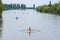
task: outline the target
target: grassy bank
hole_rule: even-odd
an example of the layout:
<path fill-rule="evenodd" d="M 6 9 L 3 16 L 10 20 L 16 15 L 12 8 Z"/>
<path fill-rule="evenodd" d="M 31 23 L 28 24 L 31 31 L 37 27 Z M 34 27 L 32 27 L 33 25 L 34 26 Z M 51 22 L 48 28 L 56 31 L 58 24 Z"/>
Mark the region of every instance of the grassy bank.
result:
<path fill-rule="evenodd" d="M 44 5 L 36 7 L 36 10 L 39 12 L 49 13 L 56 14 L 60 15 L 60 2 L 53 4 L 52 5 L 50 0 L 50 3 L 48 5 Z"/>

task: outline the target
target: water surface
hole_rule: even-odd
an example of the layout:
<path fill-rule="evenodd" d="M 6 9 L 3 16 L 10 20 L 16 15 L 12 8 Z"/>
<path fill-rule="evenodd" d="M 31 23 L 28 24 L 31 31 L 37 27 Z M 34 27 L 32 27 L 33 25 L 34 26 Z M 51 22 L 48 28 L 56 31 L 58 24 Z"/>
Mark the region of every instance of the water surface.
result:
<path fill-rule="evenodd" d="M 55 15 L 50 14 L 40 13 L 34 10 L 30 10 L 29 9 L 25 10 L 12 10 L 4 11 L 2 15 L 3 19 L 3 29 L 2 36 L 2 40 L 60 40 L 60 16 L 56 15 Z M 28 32 L 22 32 L 19 30 L 24 30 L 28 28 L 29 26 L 33 29 L 40 30 L 40 32 L 35 31 L 35 33 L 31 32 L 31 35 L 29 36 Z"/>

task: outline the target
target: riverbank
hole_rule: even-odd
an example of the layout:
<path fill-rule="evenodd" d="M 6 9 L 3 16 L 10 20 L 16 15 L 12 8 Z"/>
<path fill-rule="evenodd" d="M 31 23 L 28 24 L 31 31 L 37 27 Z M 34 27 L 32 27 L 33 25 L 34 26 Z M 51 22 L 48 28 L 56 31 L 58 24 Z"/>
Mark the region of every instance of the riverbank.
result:
<path fill-rule="evenodd" d="M 1 40 L 2 32 L 2 18 L 0 18 L 0 40 Z"/>
<path fill-rule="evenodd" d="M 2 28 L 0 26 L 0 40 L 1 40 L 2 34 Z"/>
<path fill-rule="evenodd" d="M 36 7 L 36 9 L 38 12 L 49 13 L 53 14 L 60 15 L 60 2 L 53 4 L 52 5 L 50 0 L 50 3 L 48 5 L 44 5 Z"/>
<path fill-rule="evenodd" d="M 2 18 L 0 18 L 0 31 L 2 31 Z"/>
<path fill-rule="evenodd" d="M 0 33 L 2 31 L 2 27 L 0 27 Z"/>

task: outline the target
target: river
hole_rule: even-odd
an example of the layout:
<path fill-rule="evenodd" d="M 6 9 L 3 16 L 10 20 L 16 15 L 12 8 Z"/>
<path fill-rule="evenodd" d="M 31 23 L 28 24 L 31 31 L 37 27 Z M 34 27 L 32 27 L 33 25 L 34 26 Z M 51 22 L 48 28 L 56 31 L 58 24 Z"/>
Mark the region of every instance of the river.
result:
<path fill-rule="evenodd" d="M 2 16 L 3 22 L 2 27 L 3 25 L 2 32 L 2 40 L 60 40 L 60 16 L 56 15 L 54 15 L 47 13 L 40 13 L 35 10 L 31 9 L 27 9 L 25 10 L 13 10 L 3 11 Z M 35 30 L 31 30 L 35 32 L 31 32 L 31 35 L 30 36 L 26 29 L 29 27 L 30 27 Z M 21 32 L 21 30 L 22 30 L 22 31 Z M 40 30 L 40 31 L 39 32 L 39 30 Z"/>

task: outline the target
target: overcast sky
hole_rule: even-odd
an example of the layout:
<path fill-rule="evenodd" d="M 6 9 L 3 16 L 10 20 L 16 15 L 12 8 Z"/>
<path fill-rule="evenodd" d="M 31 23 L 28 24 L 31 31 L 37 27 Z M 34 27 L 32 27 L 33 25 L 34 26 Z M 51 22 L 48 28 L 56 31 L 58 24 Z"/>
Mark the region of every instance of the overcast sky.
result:
<path fill-rule="evenodd" d="M 53 3 L 55 3 L 59 1 L 59 0 L 2 0 L 3 3 L 7 4 L 11 4 L 12 2 L 12 4 L 16 3 L 19 4 L 17 3 L 22 4 L 26 4 L 28 6 L 32 6 L 34 3 L 37 7 L 39 5 L 48 4 L 49 2 L 50 1 Z"/>

